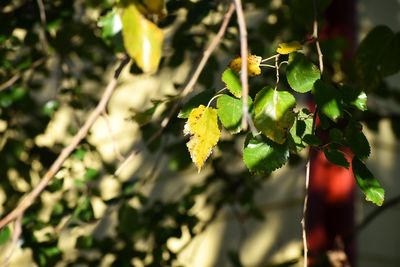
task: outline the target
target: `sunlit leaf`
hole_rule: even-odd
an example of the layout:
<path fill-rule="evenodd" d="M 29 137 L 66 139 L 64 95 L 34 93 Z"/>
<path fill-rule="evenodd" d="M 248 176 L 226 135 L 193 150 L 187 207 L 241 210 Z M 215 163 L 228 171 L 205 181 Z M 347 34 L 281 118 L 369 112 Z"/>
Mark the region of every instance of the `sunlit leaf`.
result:
<path fill-rule="evenodd" d="M 163 38 L 163 32 L 153 23 L 145 18 L 134 4 L 131 4 L 123 8 L 122 14 L 122 18 L 124 45 L 130 57 L 134 59 L 137 65 L 145 72 L 155 72 L 157 69 L 161 58 Z"/>
<path fill-rule="evenodd" d="M 255 114 L 254 122 L 257 129 L 261 131 L 266 136 L 273 141 L 280 144 L 284 143 L 287 137 L 288 132 L 293 124 L 295 117 L 293 111 L 293 109 L 296 104 L 294 96 L 286 91 L 278 91 L 266 86 L 256 96 L 254 104 Z"/>
<path fill-rule="evenodd" d="M 219 139 L 220 135 L 220 131 L 218 125 L 217 114 L 217 110 L 213 108 L 207 107 L 200 105 L 199 107 L 192 110 L 189 116 L 188 120 L 185 125 L 184 131 L 185 135 L 190 135 L 190 139 L 187 144 L 192 160 L 197 166 L 199 173 L 205 161 L 211 153 L 213 148 L 217 143 Z"/>
<path fill-rule="evenodd" d="M 287 144 L 278 144 L 266 138 L 261 136 L 253 137 L 249 135 L 245 142 L 245 146 L 243 152 L 243 159 L 245 164 L 251 172 L 271 172 L 283 166 L 287 161 L 289 157 L 289 149 Z"/>
<path fill-rule="evenodd" d="M 225 84 L 227 88 L 235 97 L 240 98 L 242 94 L 242 89 L 241 82 L 240 78 L 236 72 L 229 68 L 225 70 L 222 75 L 222 80 Z"/>
<path fill-rule="evenodd" d="M 324 154 L 327 159 L 332 163 L 336 165 L 344 167 L 347 169 L 349 168 L 349 163 L 346 159 L 344 155 L 341 151 L 334 149 L 324 149 Z"/>
<path fill-rule="evenodd" d="M 277 53 L 285 55 L 285 54 L 289 54 L 291 53 L 302 49 L 302 45 L 297 41 L 291 41 L 293 42 L 285 43 L 280 43 L 276 51 Z"/>
<path fill-rule="evenodd" d="M 233 97 L 226 95 L 222 95 L 224 96 L 219 97 L 217 101 L 217 110 L 218 116 L 222 124 L 231 134 L 235 134 L 241 131 L 242 108 L 242 101 Z M 252 103 L 250 97 L 249 99 L 249 105 L 253 104 Z"/>
<path fill-rule="evenodd" d="M 350 106 L 352 106 L 362 111 L 368 110 L 367 109 L 367 97 L 366 93 L 360 90 L 357 90 L 351 87 L 344 85 L 340 87 L 341 95 L 342 93 L 344 103 Z"/>
<path fill-rule="evenodd" d="M 319 79 L 314 85 L 313 92 L 315 101 L 318 107 L 322 113 L 332 120 L 335 121 L 342 116 L 342 107 L 340 93 L 336 88 L 329 84 L 324 83 Z"/>
<path fill-rule="evenodd" d="M 289 55 L 289 60 L 287 68 L 287 80 L 292 89 L 300 93 L 304 93 L 310 91 L 313 87 L 314 83 L 320 78 L 320 71 L 310 60 L 306 58 L 306 56 L 300 53 L 295 52 Z"/>
<path fill-rule="evenodd" d="M 294 123 L 290 130 L 290 140 L 289 144 L 291 145 L 291 149 L 297 152 L 299 152 L 308 145 L 304 140 L 305 135 L 311 135 L 312 133 L 313 116 L 308 113 L 305 113 L 308 111 L 302 110 L 297 115 Z"/>
<path fill-rule="evenodd" d="M 352 169 L 358 185 L 365 195 L 367 201 L 370 201 L 379 206 L 383 205 L 384 197 L 384 189 L 380 185 L 378 181 L 365 165 L 362 161 L 355 157 L 352 162 Z"/>
<path fill-rule="evenodd" d="M 260 65 L 262 58 L 258 56 L 254 55 L 248 55 L 247 60 L 247 66 L 248 74 L 249 76 L 253 76 L 260 75 L 261 73 Z M 241 70 L 242 65 L 242 61 L 241 57 L 238 57 L 234 59 L 229 63 L 229 66 L 232 70 L 236 72 L 240 72 Z"/>

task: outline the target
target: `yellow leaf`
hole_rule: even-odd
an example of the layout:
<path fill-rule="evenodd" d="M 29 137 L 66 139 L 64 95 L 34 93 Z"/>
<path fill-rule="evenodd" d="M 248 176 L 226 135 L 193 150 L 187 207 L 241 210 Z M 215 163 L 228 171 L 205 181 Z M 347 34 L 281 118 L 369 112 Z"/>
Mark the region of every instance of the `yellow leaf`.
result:
<path fill-rule="evenodd" d="M 281 43 L 279 44 L 277 49 L 276 52 L 280 54 L 288 54 L 302 49 L 302 45 L 297 41 L 291 41 L 293 42 L 285 43 Z"/>
<path fill-rule="evenodd" d="M 185 125 L 184 132 L 185 135 L 190 135 L 190 139 L 187 144 L 192 160 L 197 167 L 199 173 L 204 163 L 211 153 L 214 146 L 217 144 L 220 137 L 220 131 L 218 125 L 217 114 L 217 110 L 213 108 L 205 107 L 204 105 L 200 105 L 200 106 L 192 110 L 187 121 Z"/>
<path fill-rule="evenodd" d="M 254 55 L 249 55 L 247 58 L 247 68 L 249 76 L 255 76 L 261 74 L 261 70 L 259 66 L 262 58 L 258 56 Z M 229 63 L 229 68 L 230 68 L 236 72 L 240 72 L 241 71 L 241 67 L 242 61 L 241 57 L 238 57 L 234 59 Z"/>
<path fill-rule="evenodd" d="M 163 0 L 142 0 L 143 5 L 144 5 L 146 10 L 148 14 L 154 14 L 158 15 L 162 17 L 165 17 L 167 13 L 166 10 L 165 5 L 165 1 Z"/>
<path fill-rule="evenodd" d="M 121 18 L 123 27 L 122 31 L 123 37 L 124 45 L 130 57 L 134 59 L 137 65 L 145 72 L 155 72 L 157 69 L 161 58 L 163 38 L 163 32 L 153 23 L 145 18 L 139 10 L 136 5 L 131 3 L 123 9 Z"/>

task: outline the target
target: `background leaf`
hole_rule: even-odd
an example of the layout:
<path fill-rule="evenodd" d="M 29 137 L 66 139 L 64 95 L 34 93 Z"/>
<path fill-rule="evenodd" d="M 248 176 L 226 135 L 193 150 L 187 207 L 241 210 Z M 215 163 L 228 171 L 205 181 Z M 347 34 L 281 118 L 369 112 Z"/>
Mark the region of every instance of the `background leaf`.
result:
<path fill-rule="evenodd" d="M 300 93 L 304 93 L 309 91 L 313 88 L 313 84 L 321 77 L 320 72 L 318 68 L 301 53 L 294 52 L 289 55 L 289 60 L 287 68 L 287 80 L 292 89 Z"/>
<path fill-rule="evenodd" d="M 378 181 L 374 176 L 368 169 L 362 161 L 355 157 L 352 162 L 352 168 L 358 185 L 365 195 L 367 201 L 370 201 L 379 206 L 383 205 L 384 197 L 384 189 L 380 185 Z"/>
<path fill-rule="evenodd" d="M 123 33 L 124 45 L 130 57 L 134 59 L 137 65 L 145 72 L 155 72 L 157 69 L 162 55 L 163 33 L 155 24 L 145 18 L 138 9 L 135 4 L 131 4 L 123 8 L 122 15 L 122 23 L 123 27 L 122 32 Z"/>
<path fill-rule="evenodd" d="M 245 164 L 250 171 L 255 172 L 271 172 L 283 166 L 287 161 L 289 157 L 289 149 L 287 143 L 283 144 L 278 144 L 271 141 L 266 138 L 261 136 L 253 137 L 249 135 L 245 142 L 245 146 L 243 152 L 243 159 Z"/>
<path fill-rule="evenodd" d="M 293 124 L 295 116 L 294 117 L 293 109 L 296 104 L 295 97 L 286 91 L 276 91 L 269 87 L 264 87 L 256 96 L 254 104 L 255 112 L 255 117 L 254 121 L 256 128 L 262 132 L 267 137 L 273 141 L 282 144 L 285 142 L 289 130 Z"/>

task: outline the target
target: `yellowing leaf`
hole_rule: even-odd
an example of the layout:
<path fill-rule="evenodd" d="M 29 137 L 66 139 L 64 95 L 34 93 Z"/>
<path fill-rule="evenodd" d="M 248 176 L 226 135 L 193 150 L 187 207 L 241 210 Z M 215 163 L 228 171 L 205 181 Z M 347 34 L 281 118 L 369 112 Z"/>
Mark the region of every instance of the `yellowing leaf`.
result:
<path fill-rule="evenodd" d="M 276 52 L 280 54 L 289 54 L 291 53 L 302 49 L 302 45 L 297 41 L 292 41 L 294 42 L 285 43 L 281 43 L 279 44 L 277 49 Z"/>
<path fill-rule="evenodd" d="M 157 69 L 161 58 L 163 38 L 163 32 L 153 23 L 144 17 L 135 4 L 130 4 L 124 8 L 121 16 L 123 28 L 122 30 L 124 45 L 130 57 L 134 59 L 137 65 L 145 72 L 155 72 Z"/>
<path fill-rule="evenodd" d="M 254 55 L 249 55 L 247 58 L 247 65 L 248 75 L 251 76 L 256 76 L 261 74 L 261 70 L 259 66 L 261 62 L 262 58 L 258 56 Z M 241 57 L 238 57 L 234 59 L 229 63 L 229 68 L 230 68 L 236 72 L 240 72 L 241 71 L 241 67 L 242 61 Z"/>
<path fill-rule="evenodd" d="M 217 144 L 220 137 L 220 131 L 218 125 L 217 114 L 217 110 L 213 108 L 205 107 L 204 105 L 200 105 L 199 107 L 192 110 L 187 121 L 185 125 L 184 132 L 185 135 L 190 135 L 190 139 L 187 144 L 192 160 L 197 166 L 199 173 L 204 163 L 211 153 L 214 146 Z"/>

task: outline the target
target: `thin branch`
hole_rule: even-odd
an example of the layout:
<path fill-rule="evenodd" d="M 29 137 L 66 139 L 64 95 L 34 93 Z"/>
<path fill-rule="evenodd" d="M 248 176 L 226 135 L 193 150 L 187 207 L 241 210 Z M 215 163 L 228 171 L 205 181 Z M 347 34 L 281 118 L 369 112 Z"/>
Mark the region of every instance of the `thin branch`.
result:
<path fill-rule="evenodd" d="M 117 85 L 118 78 L 122 70 L 129 61 L 129 57 L 125 56 L 116 70 L 113 77 L 108 84 L 102 96 L 100 101 L 93 112 L 90 115 L 84 124 L 73 138 L 68 146 L 64 148 L 57 158 L 43 177 L 39 183 L 15 208 L 2 219 L 0 221 L 0 229 L 12 221 L 23 215 L 26 210 L 33 204 L 36 199 L 49 183 L 59 170 L 65 161 L 75 149 L 78 145 L 87 135 L 91 127 L 104 110 Z"/>
<path fill-rule="evenodd" d="M 307 220 L 306 216 L 308 203 L 309 191 L 310 172 L 311 166 L 311 155 L 312 151 L 310 148 L 306 168 L 305 191 L 305 193 L 303 208 L 303 217 L 301 221 L 302 229 L 302 235 L 304 250 L 303 254 L 304 258 L 304 267 L 308 267 L 308 247 L 307 243 L 306 224 L 306 220 Z M 313 0 L 314 19 L 313 26 L 313 37 L 316 41 L 316 47 L 318 55 L 319 61 L 319 66 L 321 74 L 322 75 L 324 67 L 323 62 L 323 55 L 320 47 L 318 33 L 318 12 L 316 0 Z M 318 105 L 315 108 L 312 125 L 312 134 L 316 133 L 315 132 L 317 115 Z"/>
<path fill-rule="evenodd" d="M 280 81 L 279 65 L 279 54 L 276 58 L 275 56 L 275 64 L 274 68 L 276 69 L 276 84 L 274 90 L 277 90 L 278 89 L 279 79 Z"/>
<path fill-rule="evenodd" d="M 233 4 L 231 4 L 228 9 L 225 15 L 222 23 L 218 32 L 204 52 L 202 57 L 196 69 L 188 82 L 182 91 L 180 95 L 180 99 L 178 99 L 170 110 L 169 114 L 163 119 L 161 123 L 161 127 L 146 141 L 146 145 L 150 144 L 160 136 L 168 125 L 174 115 L 178 109 L 181 104 L 181 102 L 193 89 L 198 79 L 211 55 L 221 41 L 224 35 L 230 20 L 235 9 Z M 136 149 L 130 153 L 118 168 L 113 175 L 119 176 L 121 172 L 133 159 L 140 151 Z"/>
<path fill-rule="evenodd" d="M 247 33 L 246 24 L 244 16 L 243 11 L 241 0 L 234 0 L 237 17 L 239 28 L 240 37 L 241 57 L 242 60 L 241 65 L 241 70 L 240 74 L 242 87 L 242 122 L 241 122 L 243 131 L 247 129 L 247 122 L 250 117 L 248 114 L 248 94 L 249 90 L 248 85 L 248 79 L 247 62 L 248 52 Z"/>
<path fill-rule="evenodd" d="M 22 77 L 23 73 L 24 72 L 20 71 L 16 73 L 10 78 L 10 79 L 0 85 L 0 91 L 4 90 L 10 87 Z M 34 61 L 30 67 L 29 70 L 30 71 L 34 70 L 34 69 L 43 64 L 46 60 L 45 58 L 41 58 L 41 59 Z"/>
<path fill-rule="evenodd" d="M 47 23 L 46 18 L 45 8 L 44 4 L 42 0 L 37 0 L 37 6 L 38 4 L 40 18 L 41 24 L 40 35 L 39 33 L 40 40 L 42 44 L 43 51 L 44 51 L 46 55 L 48 52 L 48 42 L 46 36 L 46 27 Z"/>

